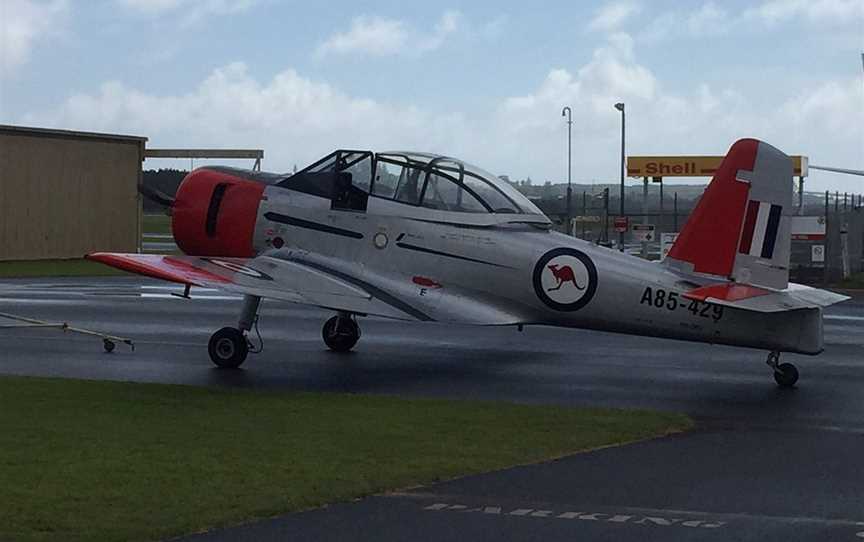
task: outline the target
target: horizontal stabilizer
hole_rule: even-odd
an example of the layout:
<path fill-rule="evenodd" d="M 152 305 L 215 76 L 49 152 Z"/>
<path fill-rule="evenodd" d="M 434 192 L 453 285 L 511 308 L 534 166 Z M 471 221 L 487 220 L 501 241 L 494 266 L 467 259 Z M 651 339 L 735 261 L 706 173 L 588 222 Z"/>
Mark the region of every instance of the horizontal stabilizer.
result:
<path fill-rule="evenodd" d="M 682 294 L 684 298 L 745 310 L 760 312 L 775 312 L 826 307 L 849 299 L 849 297 L 831 292 L 802 285 L 792 283 L 784 290 L 775 291 L 749 285 L 728 282 L 704 286 Z"/>

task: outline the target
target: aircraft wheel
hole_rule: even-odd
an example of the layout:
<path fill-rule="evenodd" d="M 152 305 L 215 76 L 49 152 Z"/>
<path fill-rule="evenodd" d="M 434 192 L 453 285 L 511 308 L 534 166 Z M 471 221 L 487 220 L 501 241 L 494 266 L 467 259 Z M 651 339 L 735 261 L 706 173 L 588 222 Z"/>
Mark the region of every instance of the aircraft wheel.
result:
<path fill-rule="evenodd" d="M 356 344 L 360 337 L 360 329 L 354 318 L 335 316 L 326 321 L 322 329 L 322 337 L 327 346 L 332 350 L 338 352 L 346 352 L 352 349 Z"/>
<path fill-rule="evenodd" d="M 214 364 L 221 368 L 237 368 L 244 362 L 247 356 L 249 347 L 246 337 L 239 329 L 230 327 L 224 327 L 213 334 L 210 339 L 208 346 L 208 351 L 211 359 Z"/>
<path fill-rule="evenodd" d="M 774 378 L 777 384 L 781 388 L 793 388 L 798 381 L 799 375 L 797 368 L 792 363 L 781 363 L 774 372 Z"/>

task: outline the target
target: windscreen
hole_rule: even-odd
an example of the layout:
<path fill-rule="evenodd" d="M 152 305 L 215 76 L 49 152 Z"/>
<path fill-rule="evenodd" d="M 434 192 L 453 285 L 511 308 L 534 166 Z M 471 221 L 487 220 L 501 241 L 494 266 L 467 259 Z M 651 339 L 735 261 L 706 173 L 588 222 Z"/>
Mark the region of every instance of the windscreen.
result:
<path fill-rule="evenodd" d="M 507 183 L 480 169 L 453 158 L 417 153 L 381 153 L 377 155 L 375 179 L 371 193 L 376 196 L 439 210 L 474 213 L 543 214 L 529 200 Z"/>

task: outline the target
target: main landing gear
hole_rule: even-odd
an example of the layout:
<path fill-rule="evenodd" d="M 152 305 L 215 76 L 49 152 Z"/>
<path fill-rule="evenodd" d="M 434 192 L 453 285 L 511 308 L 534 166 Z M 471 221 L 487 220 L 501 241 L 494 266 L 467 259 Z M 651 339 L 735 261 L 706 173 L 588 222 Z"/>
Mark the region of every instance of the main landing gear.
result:
<path fill-rule="evenodd" d="M 331 318 L 326 321 L 322 329 L 322 336 L 324 341 L 329 348 L 336 352 L 346 352 L 352 349 L 358 341 L 361 335 L 360 328 L 352 314 L 340 312 L 338 315 Z"/>
<path fill-rule="evenodd" d="M 262 349 L 263 343 L 257 347 L 247 338 L 247 333 L 254 327 L 257 333 L 258 310 L 262 299 L 258 296 L 244 295 L 243 305 L 237 328 L 231 327 L 224 327 L 213 334 L 209 340 L 208 351 L 212 362 L 220 368 L 237 368 L 242 365 L 249 353 L 259 353 Z M 355 319 L 354 314 L 341 312 L 325 322 L 322 331 L 323 340 L 331 350 L 338 352 L 347 352 L 355 346 L 361 335 L 360 328 Z"/>
<path fill-rule="evenodd" d="M 256 353 L 261 352 L 261 347 L 255 348 L 245 334 L 252 329 L 253 325 L 257 328 L 257 314 L 261 299 L 259 296 L 244 295 L 243 304 L 237 328 L 225 327 L 217 331 L 211 336 L 208 346 L 208 352 L 213 363 L 221 368 L 236 368 L 243 364 L 249 352 Z"/>
<path fill-rule="evenodd" d="M 780 353 L 775 351 L 769 354 L 766 362 L 773 371 L 775 381 L 780 388 L 793 388 L 798 381 L 799 375 L 797 368 L 792 363 L 780 363 Z"/>

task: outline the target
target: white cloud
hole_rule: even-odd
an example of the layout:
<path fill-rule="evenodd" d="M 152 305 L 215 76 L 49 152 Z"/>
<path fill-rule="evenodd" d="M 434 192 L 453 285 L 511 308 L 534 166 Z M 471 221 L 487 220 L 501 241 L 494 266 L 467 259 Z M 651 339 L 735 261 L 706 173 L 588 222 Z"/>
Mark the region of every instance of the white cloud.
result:
<path fill-rule="evenodd" d="M 611 31 L 617 29 L 628 19 L 632 16 L 638 14 L 641 10 L 641 6 L 633 2 L 616 2 L 605 5 L 598 9 L 588 25 L 588 30 Z"/>
<path fill-rule="evenodd" d="M 179 9 L 182 4 L 182 0 L 118 0 L 119 4 L 125 7 L 142 13 L 153 14 L 157 14 L 172 11 Z"/>
<path fill-rule="evenodd" d="M 754 18 L 770 25 L 798 18 L 803 18 L 811 22 L 838 24 L 858 23 L 859 28 L 864 22 L 864 3 L 860 0 L 769 0 L 758 6 L 747 10 L 744 14 L 744 18 Z"/>
<path fill-rule="evenodd" d="M 796 130 L 789 136 L 802 145 L 810 140 L 809 127 L 817 126 L 824 130 L 825 135 L 830 134 L 830 138 L 826 137 L 824 143 L 846 140 L 857 145 L 859 152 L 864 150 L 864 131 L 862 127 L 864 120 L 864 83 L 860 77 L 843 80 L 826 82 L 814 88 L 799 93 L 782 105 L 777 114 L 788 119 L 790 124 L 794 126 Z"/>
<path fill-rule="evenodd" d="M 33 48 L 46 37 L 56 33 L 56 29 L 68 12 L 68 5 L 66 0 L 37 1 L 33 0 L 0 0 L 0 77 L 11 73 L 29 61 Z"/>
<path fill-rule="evenodd" d="M 385 104 L 368 99 L 350 96 L 327 84 L 310 80 L 289 69 L 278 74 L 267 82 L 260 82 L 249 75 L 245 63 L 233 63 L 216 70 L 195 88 L 185 94 L 158 96 L 145 93 L 118 82 L 104 83 L 97 93 L 74 95 L 53 112 L 28 115 L 21 119 L 22 124 L 41 125 L 148 135 L 153 146 L 264 147 L 270 168 L 287 170 L 295 163 L 303 164 L 337 147 L 360 148 L 385 148 L 410 147 L 443 150 L 447 148 L 449 134 L 462 131 L 459 115 L 433 116 L 414 107 Z"/>
<path fill-rule="evenodd" d="M 311 80 L 289 69 L 264 82 L 253 77 L 242 62 L 222 66 L 189 92 L 160 96 L 147 94 L 118 82 L 106 83 L 95 93 L 74 95 L 56 109 L 16 118 L 23 124 L 147 135 L 152 146 L 207 147 L 262 147 L 266 153 L 265 167 L 272 170 L 289 170 L 294 163 L 302 165 L 338 147 L 375 149 L 406 148 L 456 155 L 512 178 L 562 179 L 566 171 L 566 125 L 560 115 L 562 106 L 572 106 L 574 171 L 576 180 L 616 179 L 620 132 L 620 115 L 612 106 L 619 100 L 627 104 L 628 154 L 721 154 L 740 137 L 759 137 L 791 154 L 808 154 L 816 163 L 861 169 L 864 128 L 861 106 L 864 101 L 862 77 L 816 83 L 781 94 L 758 86 L 719 88 L 699 84 L 689 90 L 667 89 L 649 67 L 639 64 L 630 35 L 614 34 L 581 68 L 551 70 L 532 92 L 502 100 L 490 111 L 468 113 L 456 107 L 439 114 L 411 104 L 393 104 L 351 95 L 324 82 Z M 778 104 L 766 109 L 766 93 Z"/>
<path fill-rule="evenodd" d="M 449 10 L 444 12 L 440 19 L 436 24 L 430 38 L 420 42 L 419 46 L 423 51 L 439 49 L 448 37 L 458 30 L 462 19 L 461 14 L 457 11 Z"/>
<path fill-rule="evenodd" d="M 333 34 L 318 46 L 316 52 L 318 56 L 356 54 L 366 54 L 376 56 L 385 56 L 401 54 L 417 54 L 434 50 L 440 48 L 449 37 L 461 27 L 462 15 L 457 11 L 449 10 L 443 13 L 431 32 L 417 29 L 402 20 L 376 16 L 360 16 L 353 19 L 350 27 L 347 31 Z"/>
<path fill-rule="evenodd" d="M 130 11 L 149 17 L 157 17 L 167 15 L 176 16 L 180 18 L 181 25 L 188 26 L 195 24 L 210 16 L 222 16 L 240 13 L 247 11 L 259 3 L 259 0 L 116 0 L 120 6 Z"/>
<path fill-rule="evenodd" d="M 758 31 L 783 23 L 815 25 L 822 27 L 838 27 L 849 26 L 856 27 L 860 44 L 861 29 L 864 24 L 864 0 L 767 0 L 740 13 L 731 11 L 722 5 L 709 0 L 699 4 L 682 4 L 683 7 L 661 12 L 643 24 L 637 34 L 639 40 L 654 41 L 685 38 L 703 38 L 707 36 L 724 35 L 736 29 L 747 28 L 752 31 Z M 639 5 L 624 2 L 608 4 L 600 9 L 589 24 L 589 29 L 610 32 L 620 30 L 640 9 Z"/>
<path fill-rule="evenodd" d="M 614 179 L 619 157 L 620 115 L 612 106 L 620 100 L 627 104 L 627 154 L 723 154 L 735 140 L 744 137 L 758 137 L 791 154 L 807 154 L 814 162 L 854 168 L 864 167 L 861 151 L 864 146 L 864 81 L 861 77 L 814 83 L 786 93 L 757 86 L 744 88 L 734 85 L 719 88 L 701 84 L 690 90 L 665 88 L 651 70 L 636 60 L 632 41 L 627 35 L 617 34 L 596 51 L 588 63 L 575 71 L 560 68 L 552 70 L 532 93 L 506 100 L 499 109 L 492 124 L 500 136 L 486 143 L 497 150 L 487 153 L 491 169 L 511 173 L 516 177 L 530 175 L 536 180 L 544 175 L 560 180 L 566 171 L 566 125 L 560 115 L 561 108 L 567 104 L 573 109 L 573 155 L 575 176 L 579 179 Z M 816 190 L 840 185 L 848 180 L 814 175 L 809 186 Z M 776 106 L 766 110 L 765 102 L 780 100 Z"/>
<path fill-rule="evenodd" d="M 352 20 L 351 27 L 347 32 L 334 34 L 318 47 L 317 51 L 318 55 L 337 54 L 365 53 L 378 56 L 395 54 L 402 51 L 410 35 L 404 21 L 374 16 L 361 16 Z"/>
<path fill-rule="evenodd" d="M 707 36 L 721 35 L 726 33 L 736 25 L 735 17 L 724 9 L 709 1 L 703 4 L 696 9 L 686 10 L 675 10 L 662 13 L 652 20 L 639 34 L 640 39 L 652 41 L 685 37 L 694 38 L 703 38 Z"/>

